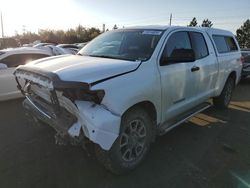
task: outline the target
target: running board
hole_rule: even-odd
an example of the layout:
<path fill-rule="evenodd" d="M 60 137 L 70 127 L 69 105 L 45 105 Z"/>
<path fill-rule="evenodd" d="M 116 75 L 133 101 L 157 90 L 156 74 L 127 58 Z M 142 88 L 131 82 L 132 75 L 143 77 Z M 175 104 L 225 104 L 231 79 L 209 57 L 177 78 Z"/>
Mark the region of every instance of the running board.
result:
<path fill-rule="evenodd" d="M 160 134 L 158 135 L 163 135 L 179 125 L 185 122 L 197 114 L 207 109 L 212 106 L 212 104 L 208 102 L 204 103 L 203 103 L 197 106 L 185 113 L 184 113 L 177 118 L 176 118 L 173 120 L 168 121 L 161 126 L 158 133 Z"/>

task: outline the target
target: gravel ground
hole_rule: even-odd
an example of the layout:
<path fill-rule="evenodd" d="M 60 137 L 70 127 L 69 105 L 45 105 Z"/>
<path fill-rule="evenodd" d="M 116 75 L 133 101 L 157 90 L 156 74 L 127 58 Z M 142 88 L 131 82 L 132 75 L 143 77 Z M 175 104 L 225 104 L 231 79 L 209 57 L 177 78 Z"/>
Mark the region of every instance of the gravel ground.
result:
<path fill-rule="evenodd" d="M 196 188 L 216 187 L 220 188 L 241 187 L 250 187 L 250 78 L 241 82 L 235 91 L 234 96 L 229 109 L 224 111 L 217 110 L 213 107 L 198 115 L 162 137 L 157 138 L 148 156 L 142 165 L 128 175 L 124 176 L 116 176 L 108 172 L 101 166 L 97 162 L 94 158 L 88 157 L 85 151 L 78 147 L 60 146 L 54 144 L 54 132 L 49 126 L 40 126 L 30 125 L 27 121 L 21 104 L 22 100 L 9 101 L 0 103 L 0 188 L 9 188 L 22 187 L 26 188 L 47 187 L 71 187 L 101 188 L 124 187 L 128 188 L 137 187 L 147 187 Z"/>

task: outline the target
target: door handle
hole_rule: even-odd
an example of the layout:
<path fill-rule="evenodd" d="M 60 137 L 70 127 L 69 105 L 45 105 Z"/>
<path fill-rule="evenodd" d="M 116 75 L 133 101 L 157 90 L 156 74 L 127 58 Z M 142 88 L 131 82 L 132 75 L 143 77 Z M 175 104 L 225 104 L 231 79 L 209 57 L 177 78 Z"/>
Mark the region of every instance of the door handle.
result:
<path fill-rule="evenodd" d="M 195 72 L 200 70 L 200 67 L 195 66 L 191 68 L 191 72 Z"/>

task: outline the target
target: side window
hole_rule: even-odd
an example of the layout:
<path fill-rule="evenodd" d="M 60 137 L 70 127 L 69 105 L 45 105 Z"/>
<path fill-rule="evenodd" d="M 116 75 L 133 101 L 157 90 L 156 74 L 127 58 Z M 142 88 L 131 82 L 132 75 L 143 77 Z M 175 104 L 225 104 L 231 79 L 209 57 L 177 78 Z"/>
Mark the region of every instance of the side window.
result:
<path fill-rule="evenodd" d="M 200 59 L 205 57 L 209 54 L 206 42 L 202 33 L 194 32 L 190 32 L 191 39 L 193 47 L 193 51 L 194 49 L 196 59 Z"/>
<path fill-rule="evenodd" d="M 168 40 L 166 46 L 166 51 L 164 50 L 166 53 L 167 57 L 169 57 L 173 56 L 174 50 L 177 49 L 191 49 L 191 45 L 189 37 L 187 32 L 177 32 L 173 34 L 172 34 Z"/>
<path fill-rule="evenodd" d="M 234 39 L 231 37 L 225 37 L 225 39 L 230 51 L 238 51 L 238 47 L 237 46 Z"/>
<path fill-rule="evenodd" d="M 19 58 L 20 60 L 19 54 L 15 54 L 17 55 L 12 55 L 8 56 L 1 60 L 1 63 L 3 63 L 7 65 L 9 67 L 14 67 L 18 64 Z"/>
<path fill-rule="evenodd" d="M 225 36 L 219 36 L 215 35 L 214 34 L 213 39 L 216 45 L 216 47 L 219 53 L 225 53 L 229 51 L 226 41 L 224 37 Z"/>
<path fill-rule="evenodd" d="M 31 61 L 39 59 L 46 57 L 48 57 L 48 55 L 42 54 L 23 54 L 21 58 L 21 61 L 19 61 L 23 64 L 21 65 L 29 63 Z"/>
<path fill-rule="evenodd" d="M 7 65 L 9 67 L 16 67 L 20 65 L 23 65 L 31 61 L 42 58 L 47 57 L 48 57 L 48 55 L 40 54 L 14 54 L 16 55 L 11 55 L 7 57 L 2 60 L 1 59 L 1 63 L 3 63 Z"/>
<path fill-rule="evenodd" d="M 179 31 L 181 32 L 177 32 L 171 35 L 168 40 L 165 47 L 161 58 L 171 58 L 173 57 L 180 56 L 180 54 L 178 54 L 182 52 L 182 50 L 190 50 L 192 49 L 191 44 L 188 33 L 184 31 Z"/>
<path fill-rule="evenodd" d="M 217 49 L 219 53 L 223 53 L 237 51 L 239 50 L 233 37 L 227 36 L 223 36 L 215 35 L 214 34 L 213 39 L 216 45 Z"/>

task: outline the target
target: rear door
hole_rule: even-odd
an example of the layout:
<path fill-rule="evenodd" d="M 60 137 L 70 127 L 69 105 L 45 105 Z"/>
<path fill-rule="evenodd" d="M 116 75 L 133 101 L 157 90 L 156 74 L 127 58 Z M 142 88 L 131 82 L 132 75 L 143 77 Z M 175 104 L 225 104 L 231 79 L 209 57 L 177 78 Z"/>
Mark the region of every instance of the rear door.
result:
<path fill-rule="evenodd" d="M 196 59 L 194 67 L 196 67 L 193 72 L 195 86 L 194 90 L 195 90 L 196 99 L 197 103 L 199 103 L 203 102 L 213 96 L 215 89 L 216 82 L 218 74 L 219 65 L 218 64 L 216 55 L 213 49 L 212 43 L 207 35 L 201 32 L 194 31 L 196 32 L 190 31 L 192 32 L 189 32 L 193 49 L 194 50 Z"/>

